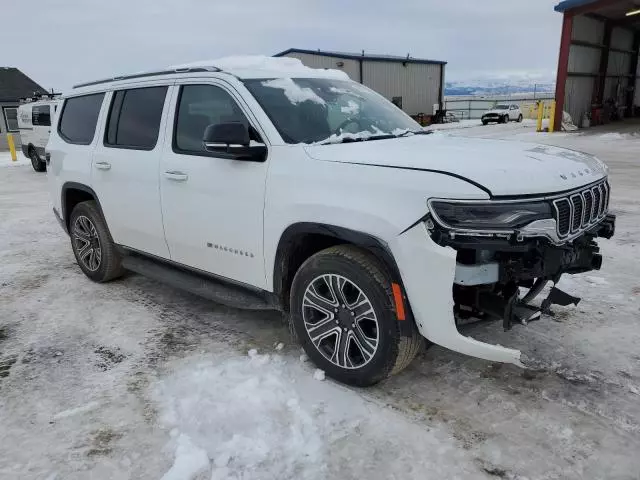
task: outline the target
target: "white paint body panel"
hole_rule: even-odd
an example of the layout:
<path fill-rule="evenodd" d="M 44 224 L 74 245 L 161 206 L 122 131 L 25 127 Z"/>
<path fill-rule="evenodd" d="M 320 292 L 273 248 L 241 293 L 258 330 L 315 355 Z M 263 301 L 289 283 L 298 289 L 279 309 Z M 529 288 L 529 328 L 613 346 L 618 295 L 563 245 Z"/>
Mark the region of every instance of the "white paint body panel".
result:
<path fill-rule="evenodd" d="M 266 287 L 263 261 L 263 215 L 266 177 L 269 161 L 263 163 L 235 161 L 230 159 L 175 153 L 172 148 L 171 138 L 173 127 L 173 120 L 166 127 L 167 140 L 160 168 L 160 187 L 165 233 L 172 260 L 176 262 L 263 289 Z M 224 89 L 233 97 L 249 119 L 254 123 L 251 112 L 236 91 L 224 82 L 215 82 L 210 79 L 190 81 L 183 84 L 210 84 Z M 169 118 L 173 119 L 177 107 L 178 88 L 176 87 L 171 103 Z M 188 177 L 182 181 L 172 180 L 165 172 L 178 172 Z"/>
<path fill-rule="evenodd" d="M 498 140 L 456 137 L 439 134 L 416 136 L 383 141 L 306 147 L 308 154 L 319 160 L 344 163 L 353 162 L 391 167 L 433 170 L 459 175 L 485 187 L 495 196 L 534 194 L 545 194 L 570 190 L 601 179 L 606 175 L 606 167 L 593 156 L 560 148 L 521 142 L 511 142 Z M 423 187 L 426 197 L 439 197 L 432 193 L 433 185 L 426 183 Z M 394 174 L 386 168 L 386 174 L 391 182 Z M 450 194 L 444 198 L 457 198 Z"/>
<path fill-rule="evenodd" d="M 55 208 L 61 213 L 61 189 L 66 181 L 88 185 L 97 192 L 115 242 L 271 292 L 274 291 L 274 274 L 278 245 L 284 232 L 295 223 L 314 223 L 341 227 L 374 237 L 387 247 L 395 260 L 420 332 L 430 340 L 452 350 L 493 361 L 521 364 L 519 351 L 482 343 L 459 334 L 454 321 L 452 291 L 456 270 L 456 251 L 434 244 L 420 220 L 427 212 L 427 201 L 431 198 L 486 200 L 492 195 L 541 195 L 573 189 L 605 177 L 607 168 L 592 156 L 553 147 L 490 140 L 455 138 L 437 134 L 357 143 L 326 145 L 286 145 L 263 110 L 238 79 L 223 72 L 167 75 L 162 81 L 172 84 L 164 108 L 158 145 L 151 151 L 109 149 L 102 145 L 110 94 L 106 95 L 92 144 L 85 146 L 66 144 L 55 131 L 49 144 L 51 158 L 49 181 Z M 172 148 L 173 123 L 178 86 L 187 83 L 210 83 L 223 86 L 235 99 L 266 142 L 269 153 L 265 163 L 243 162 L 218 158 L 176 154 Z M 123 80 L 76 89 L 74 95 L 154 85 L 149 79 L 141 81 Z M 163 173 L 177 170 L 187 176 L 184 182 L 169 181 Z M 99 162 L 111 163 L 111 170 L 97 171 L 91 167 Z"/>
<path fill-rule="evenodd" d="M 164 236 L 158 179 L 160 161 L 166 137 L 161 134 L 153 150 L 137 150 L 125 148 L 116 148 L 104 145 L 104 131 L 112 95 L 108 93 L 105 99 L 97 129 L 99 133 L 93 157 L 93 167 L 91 171 L 92 187 L 100 200 L 101 207 L 113 238 L 115 242 L 163 258 L 169 258 L 169 252 Z M 166 101 L 159 130 L 163 132 L 166 121 L 168 107 Z M 99 169 L 104 164 L 111 166 L 108 170 Z M 154 83 L 147 86 L 160 86 L 168 83 Z"/>

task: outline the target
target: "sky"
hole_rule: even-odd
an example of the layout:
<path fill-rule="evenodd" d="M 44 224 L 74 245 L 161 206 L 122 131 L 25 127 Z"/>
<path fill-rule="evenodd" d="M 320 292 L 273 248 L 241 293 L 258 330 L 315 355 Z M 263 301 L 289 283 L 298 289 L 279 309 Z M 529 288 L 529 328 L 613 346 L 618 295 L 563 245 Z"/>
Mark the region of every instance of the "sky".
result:
<path fill-rule="evenodd" d="M 481 78 L 518 78 L 523 76 L 543 80 L 553 80 L 556 68 L 562 16 L 553 10 L 557 0 L 322 0 L 12 0 L 3 5 L 2 13 L 0 66 L 18 67 L 44 87 L 63 91 L 80 82 L 188 62 L 241 54 L 274 54 L 292 47 L 401 55 L 447 61 L 446 81 L 465 81 Z"/>

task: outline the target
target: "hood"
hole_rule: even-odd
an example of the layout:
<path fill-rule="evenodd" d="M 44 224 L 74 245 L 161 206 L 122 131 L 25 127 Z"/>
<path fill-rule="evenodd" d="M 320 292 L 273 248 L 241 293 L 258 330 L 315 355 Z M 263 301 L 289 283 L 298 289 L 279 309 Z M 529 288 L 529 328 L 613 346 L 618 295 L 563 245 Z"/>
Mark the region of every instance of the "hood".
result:
<path fill-rule="evenodd" d="M 463 178 L 488 190 L 492 196 L 509 196 L 556 193 L 578 188 L 601 179 L 607 175 L 607 167 L 593 155 L 550 146 L 510 141 L 449 136 L 441 134 L 432 134 L 392 139 L 342 144 L 312 145 L 305 147 L 307 154 L 317 160 L 394 168 L 405 168 L 415 170 L 433 171 Z"/>

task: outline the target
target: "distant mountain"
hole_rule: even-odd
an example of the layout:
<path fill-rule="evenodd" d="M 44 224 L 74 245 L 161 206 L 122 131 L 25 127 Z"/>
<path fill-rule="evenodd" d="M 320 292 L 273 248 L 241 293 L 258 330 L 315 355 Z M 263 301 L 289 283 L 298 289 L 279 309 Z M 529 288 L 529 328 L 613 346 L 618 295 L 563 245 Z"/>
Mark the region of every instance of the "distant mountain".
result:
<path fill-rule="evenodd" d="M 484 78 L 472 80 L 447 82 L 445 84 L 445 96 L 498 95 L 505 95 L 537 92 L 544 93 L 553 92 L 555 89 L 555 84 L 552 80 L 537 78 L 533 79 L 525 76 L 523 77 L 513 76 L 515 77 L 498 78 L 494 79 L 488 78 Z"/>

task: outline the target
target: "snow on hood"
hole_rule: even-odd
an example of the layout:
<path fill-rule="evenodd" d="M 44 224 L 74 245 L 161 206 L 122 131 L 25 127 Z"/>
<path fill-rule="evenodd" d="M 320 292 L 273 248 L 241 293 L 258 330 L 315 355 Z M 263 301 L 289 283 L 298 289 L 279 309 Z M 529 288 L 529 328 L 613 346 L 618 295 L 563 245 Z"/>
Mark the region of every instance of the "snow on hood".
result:
<path fill-rule="evenodd" d="M 272 57 L 256 55 L 249 55 L 245 56 L 231 56 L 210 60 L 204 60 L 171 66 L 170 69 L 198 67 L 216 67 L 240 77 L 259 77 L 258 72 L 269 72 L 269 76 L 286 77 L 315 77 L 330 78 L 342 80 L 348 80 L 349 78 L 347 74 L 341 71 L 333 69 L 316 69 L 305 66 L 299 59 L 286 57 Z"/>
<path fill-rule="evenodd" d="M 308 155 L 317 160 L 380 166 L 430 170 L 449 173 L 466 178 L 485 187 L 495 196 L 507 196 L 556 193 L 580 187 L 601 179 L 607 175 L 607 167 L 593 155 L 550 146 L 510 141 L 457 137 L 435 134 L 427 136 L 411 136 L 402 138 L 342 144 L 312 145 L 304 147 Z"/>

